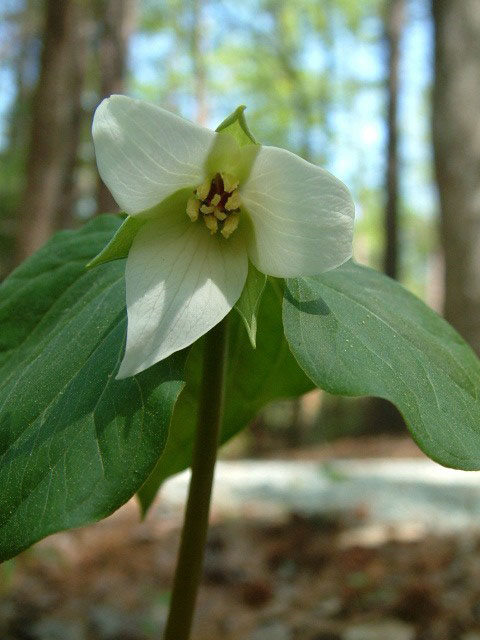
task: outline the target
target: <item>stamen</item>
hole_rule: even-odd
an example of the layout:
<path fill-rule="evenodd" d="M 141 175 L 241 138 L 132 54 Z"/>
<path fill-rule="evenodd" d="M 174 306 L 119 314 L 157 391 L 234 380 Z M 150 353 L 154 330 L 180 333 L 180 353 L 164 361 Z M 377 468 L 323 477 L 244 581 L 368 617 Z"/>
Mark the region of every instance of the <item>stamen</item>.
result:
<path fill-rule="evenodd" d="M 225 205 L 225 209 L 229 211 L 235 210 L 239 208 L 241 203 L 240 200 L 240 196 L 238 192 L 239 191 L 234 191 L 230 196 L 226 202 Z"/>
<path fill-rule="evenodd" d="M 196 222 L 200 216 L 213 236 L 219 229 L 224 238 L 228 238 L 236 229 L 239 223 L 239 212 L 241 205 L 241 200 L 239 194 L 236 190 L 239 183 L 235 177 L 227 173 L 216 173 L 211 179 L 207 178 L 194 190 L 194 196 L 188 199 L 185 211 L 192 222 Z"/>
<path fill-rule="evenodd" d="M 227 218 L 227 214 L 219 209 L 220 208 L 215 208 L 214 213 L 215 216 L 218 220 L 222 221 L 226 219 Z"/>
<path fill-rule="evenodd" d="M 206 200 L 210 191 L 211 186 L 211 182 L 208 178 L 204 180 L 204 181 L 196 190 L 196 194 L 199 199 L 203 201 Z"/>
<path fill-rule="evenodd" d="M 225 221 L 221 233 L 225 239 L 228 239 L 233 232 L 237 229 L 239 222 L 239 214 L 230 214 Z"/>
<path fill-rule="evenodd" d="M 224 189 L 225 192 L 230 193 L 239 186 L 239 182 L 235 177 L 230 174 L 226 173 L 222 173 L 220 174 L 221 176 L 223 181 Z"/>
<path fill-rule="evenodd" d="M 194 222 L 198 219 L 201 202 L 194 197 L 192 197 L 188 200 L 187 205 L 186 212 L 192 222 Z"/>
<path fill-rule="evenodd" d="M 213 215 L 205 215 L 203 219 L 204 219 L 205 224 L 210 231 L 211 235 L 215 234 L 217 232 L 218 228 L 218 222 L 215 216 Z"/>

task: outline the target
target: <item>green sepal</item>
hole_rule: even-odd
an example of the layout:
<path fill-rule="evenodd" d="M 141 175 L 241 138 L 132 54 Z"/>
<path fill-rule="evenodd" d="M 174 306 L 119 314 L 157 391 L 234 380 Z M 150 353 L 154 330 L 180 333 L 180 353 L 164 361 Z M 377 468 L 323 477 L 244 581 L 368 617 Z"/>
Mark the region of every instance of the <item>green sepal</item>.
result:
<path fill-rule="evenodd" d="M 186 215 L 186 206 L 188 198 L 192 195 L 194 186 L 181 189 L 172 194 L 156 206 L 137 215 L 127 217 L 112 238 L 97 256 L 86 265 L 87 268 L 95 267 L 101 264 L 120 259 L 126 258 L 132 245 L 134 239 L 140 228 L 148 221 L 157 216 L 161 216 L 173 208 L 178 211 L 178 215 Z"/>
<path fill-rule="evenodd" d="M 118 230 L 113 237 L 97 256 L 86 265 L 87 268 L 92 268 L 104 263 L 120 259 L 126 258 L 136 235 L 140 228 L 142 227 L 146 220 L 138 217 L 127 216 Z"/>
<path fill-rule="evenodd" d="M 233 136 L 241 147 L 248 144 L 258 144 L 250 130 L 247 124 L 244 113 L 246 107 L 245 105 L 241 105 L 236 108 L 234 112 L 227 117 L 216 129 L 217 132 L 226 132 Z"/>
<path fill-rule="evenodd" d="M 241 295 L 235 306 L 236 311 L 238 312 L 245 326 L 251 344 L 254 349 L 256 348 L 257 316 L 260 303 L 267 281 L 267 276 L 257 270 L 251 262 L 249 262 L 247 279 Z"/>

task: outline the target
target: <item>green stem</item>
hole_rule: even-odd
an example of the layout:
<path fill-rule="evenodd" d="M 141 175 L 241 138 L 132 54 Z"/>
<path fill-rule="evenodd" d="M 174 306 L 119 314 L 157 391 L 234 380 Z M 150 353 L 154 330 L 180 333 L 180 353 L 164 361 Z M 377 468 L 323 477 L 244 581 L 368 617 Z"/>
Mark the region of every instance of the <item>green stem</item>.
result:
<path fill-rule="evenodd" d="M 207 534 L 211 492 L 220 430 L 222 420 L 227 346 L 227 318 L 208 333 L 205 339 L 203 362 L 203 376 L 192 464 L 192 472 L 186 509 L 169 611 L 164 640 L 189 640 L 197 594 L 202 575 L 204 552 Z"/>

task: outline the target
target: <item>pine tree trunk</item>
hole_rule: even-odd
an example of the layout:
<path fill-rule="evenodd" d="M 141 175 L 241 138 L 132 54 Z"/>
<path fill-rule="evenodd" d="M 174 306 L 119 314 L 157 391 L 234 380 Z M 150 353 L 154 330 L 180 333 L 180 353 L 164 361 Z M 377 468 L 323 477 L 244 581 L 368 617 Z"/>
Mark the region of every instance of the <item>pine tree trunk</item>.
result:
<path fill-rule="evenodd" d="M 440 201 L 441 225 L 441 236 L 445 259 L 445 295 L 444 312 L 446 317 L 480 355 L 480 71 L 480 0 L 432 0 L 432 10 L 435 28 L 435 81 L 433 95 L 433 137 L 436 175 Z"/>
<path fill-rule="evenodd" d="M 17 241 L 17 260 L 21 261 L 45 243 L 57 226 L 57 214 L 60 206 L 68 157 L 68 141 L 70 134 L 72 101 L 71 96 L 71 53 L 75 46 L 77 25 L 78 9 L 76 0 L 45 0 L 46 16 L 39 78 L 34 98 L 29 148 L 27 161 L 25 190 L 19 213 L 19 231 Z"/>

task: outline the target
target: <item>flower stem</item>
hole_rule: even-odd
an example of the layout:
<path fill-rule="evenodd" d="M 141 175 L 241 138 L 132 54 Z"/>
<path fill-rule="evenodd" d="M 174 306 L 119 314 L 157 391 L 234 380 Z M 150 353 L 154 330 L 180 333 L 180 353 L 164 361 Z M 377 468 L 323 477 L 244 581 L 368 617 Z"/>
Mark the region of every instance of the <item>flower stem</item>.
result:
<path fill-rule="evenodd" d="M 202 575 L 204 552 L 207 534 L 211 492 L 220 430 L 222 420 L 227 347 L 227 319 L 225 319 L 208 333 L 205 339 L 203 360 L 202 385 L 199 401 L 198 416 L 192 463 L 192 472 L 186 509 L 169 611 L 164 640 L 189 640 L 197 594 Z"/>

